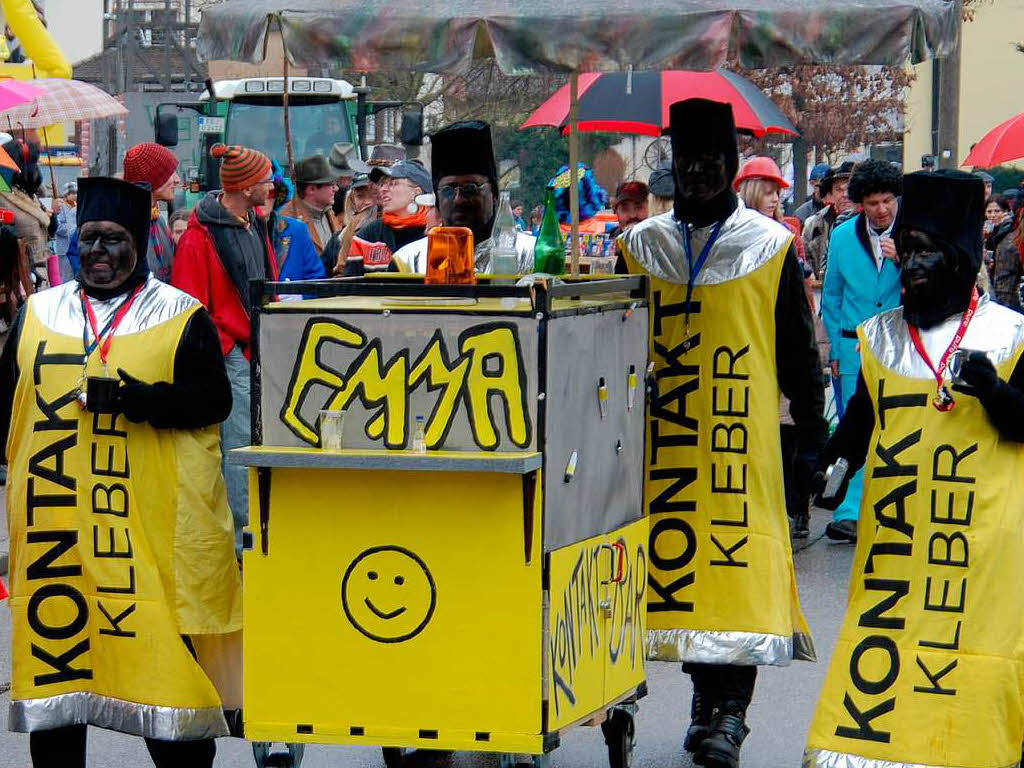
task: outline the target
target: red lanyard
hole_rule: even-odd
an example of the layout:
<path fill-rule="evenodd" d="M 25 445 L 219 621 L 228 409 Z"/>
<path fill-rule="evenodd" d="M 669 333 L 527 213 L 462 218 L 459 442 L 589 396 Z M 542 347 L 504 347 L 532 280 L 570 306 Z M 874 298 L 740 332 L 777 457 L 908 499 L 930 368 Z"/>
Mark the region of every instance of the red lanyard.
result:
<path fill-rule="evenodd" d="M 106 368 L 107 359 L 113 335 L 144 285 L 138 285 L 116 310 L 111 319 L 101 331 L 98 327 L 97 317 L 83 289 L 81 293 L 81 300 L 88 323 L 87 327 L 83 330 L 83 342 L 85 363 L 93 350 L 99 344 L 99 351 L 102 364 Z M 88 332 L 90 328 L 94 339 L 92 343 L 88 344 Z"/>
<path fill-rule="evenodd" d="M 908 329 L 913 345 L 920 356 L 933 373 L 937 383 L 937 391 L 936 396 L 933 400 L 933 405 L 940 411 L 949 411 L 953 409 L 955 403 L 944 383 L 944 375 L 951 357 L 958 348 L 976 311 L 979 300 L 979 295 L 976 287 L 972 292 L 969 305 L 962 317 L 959 327 L 950 344 L 940 359 L 937 368 L 932 362 L 921 340 L 918 329 L 913 325 L 908 324 Z"/>

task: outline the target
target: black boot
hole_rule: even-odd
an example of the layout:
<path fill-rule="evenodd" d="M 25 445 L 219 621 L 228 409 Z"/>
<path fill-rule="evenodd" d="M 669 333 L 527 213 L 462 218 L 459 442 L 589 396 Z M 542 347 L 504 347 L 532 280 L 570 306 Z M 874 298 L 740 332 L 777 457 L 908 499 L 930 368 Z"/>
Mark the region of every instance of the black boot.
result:
<path fill-rule="evenodd" d="M 721 708 L 716 711 L 712 719 L 707 736 L 703 739 L 694 757 L 694 762 L 708 768 L 738 768 L 740 748 L 749 731 L 745 723 L 745 714 L 747 702 L 734 700 L 721 701 Z"/>
<path fill-rule="evenodd" d="M 692 698 L 691 709 L 691 721 L 686 734 L 683 747 L 688 752 L 695 752 L 708 734 L 712 718 L 712 700 L 695 687 Z"/>

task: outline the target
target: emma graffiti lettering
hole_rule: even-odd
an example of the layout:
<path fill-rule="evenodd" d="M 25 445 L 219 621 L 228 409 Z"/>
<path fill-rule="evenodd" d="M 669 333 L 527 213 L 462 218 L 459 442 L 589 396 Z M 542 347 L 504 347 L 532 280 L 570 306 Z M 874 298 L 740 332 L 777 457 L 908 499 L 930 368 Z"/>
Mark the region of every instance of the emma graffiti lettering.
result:
<path fill-rule="evenodd" d="M 390 351 L 386 360 L 381 338 L 368 338 L 360 329 L 339 320 L 314 317 L 305 326 L 280 416 L 283 423 L 300 439 L 312 445 L 320 444 L 316 425 L 303 412 L 314 388 L 325 387 L 330 394 L 320 407 L 331 410 L 343 409 L 356 400 L 372 412 L 364 427 L 366 437 L 391 449 L 407 448 L 410 440 L 410 399 L 412 392 L 420 388 L 437 396 L 424 428 L 427 448 L 441 448 L 456 419 L 464 413 L 476 444 L 483 450 L 496 450 L 504 440 L 522 449 L 531 443 L 531 425 L 527 408 L 526 375 L 517 328 L 509 323 L 485 323 L 467 329 L 459 335 L 455 350 L 450 349 L 440 329 L 435 331 L 421 350 L 405 348 Z M 339 347 L 357 351 L 356 358 L 342 371 L 328 363 L 329 352 Z"/>
<path fill-rule="evenodd" d="M 623 571 L 618 581 L 603 579 L 609 573 L 608 552 L 625 552 L 626 543 L 620 538 L 614 549 L 600 544 L 582 549 L 560 594 L 551 595 L 551 619 L 547 650 L 551 677 L 551 697 L 557 718 L 564 707 L 574 708 L 578 699 L 578 690 L 583 680 L 603 675 L 605 656 L 610 665 L 624 664 L 632 670 L 642 667 L 644 650 L 644 606 L 646 555 L 642 545 L 638 545 L 632 554 L 626 553 L 623 558 Z"/>

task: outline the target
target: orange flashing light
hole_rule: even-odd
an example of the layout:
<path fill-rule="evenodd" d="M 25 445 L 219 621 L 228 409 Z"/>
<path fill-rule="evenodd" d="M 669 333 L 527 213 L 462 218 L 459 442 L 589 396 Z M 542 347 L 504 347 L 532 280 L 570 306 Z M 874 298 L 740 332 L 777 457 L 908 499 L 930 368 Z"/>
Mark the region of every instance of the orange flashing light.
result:
<path fill-rule="evenodd" d="M 476 284 L 474 245 L 472 230 L 464 227 L 436 227 L 428 233 L 427 254 L 427 266 L 425 284 Z"/>

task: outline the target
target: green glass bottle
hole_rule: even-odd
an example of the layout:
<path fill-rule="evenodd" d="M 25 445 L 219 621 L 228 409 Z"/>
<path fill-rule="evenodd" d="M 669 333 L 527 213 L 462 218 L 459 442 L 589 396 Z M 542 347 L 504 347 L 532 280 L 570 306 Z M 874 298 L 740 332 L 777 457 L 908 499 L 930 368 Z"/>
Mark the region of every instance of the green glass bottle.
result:
<path fill-rule="evenodd" d="M 562 275 L 565 270 L 565 254 L 564 241 L 560 232 L 557 214 L 555 209 L 554 190 L 548 187 L 546 194 L 544 214 L 534 249 L 534 271 L 557 275 Z"/>

